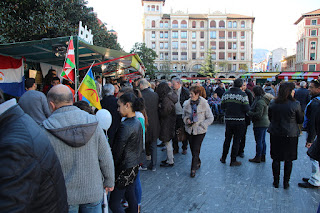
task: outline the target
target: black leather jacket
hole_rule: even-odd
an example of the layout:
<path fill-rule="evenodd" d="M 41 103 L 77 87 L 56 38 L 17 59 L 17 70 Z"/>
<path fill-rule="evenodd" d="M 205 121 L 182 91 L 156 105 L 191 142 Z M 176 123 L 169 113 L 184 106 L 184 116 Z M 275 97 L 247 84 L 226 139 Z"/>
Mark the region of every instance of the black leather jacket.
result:
<path fill-rule="evenodd" d="M 63 213 L 68 212 L 67 196 L 66 191 L 64 178 L 59 161 L 47 137 L 31 117 L 24 113 L 18 105 L 14 105 L 2 114 L 0 116 L 0 163 L 1 167 L 0 172 L 0 212 L 8 212 L 12 213 L 16 212 L 37 213 Z"/>
<path fill-rule="evenodd" d="M 141 156 L 143 148 L 143 132 L 142 127 L 140 121 L 135 117 L 131 117 L 133 118 L 128 118 L 122 122 L 121 122 L 120 126 L 117 131 L 112 149 L 113 159 L 114 157 L 115 171 L 116 179 L 121 171 L 136 166 L 141 163 Z"/>
<path fill-rule="evenodd" d="M 301 109 L 300 103 L 297 101 L 292 101 L 288 100 L 287 102 L 282 104 L 278 103 L 277 103 L 273 100 L 270 104 L 268 112 L 269 119 L 271 123 L 267 131 L 271 134 L 279 136 L 293 137 L 297 137 L 300 135 L 300 131 L 298 125 L 302 123 L 303 121 L 303 113 Z"/>

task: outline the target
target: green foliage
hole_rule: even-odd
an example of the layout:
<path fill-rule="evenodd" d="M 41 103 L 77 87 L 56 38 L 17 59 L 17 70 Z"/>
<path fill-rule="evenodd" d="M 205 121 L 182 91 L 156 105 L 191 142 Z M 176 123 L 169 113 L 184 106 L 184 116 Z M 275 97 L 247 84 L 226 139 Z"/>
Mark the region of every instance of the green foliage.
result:
<path fill-rule="evenodd" d="M 156 78 L 155 77 L 155 72 L 157 69 L 154 65 L 154 60 L 158 57 L 155 51 L 147 47 L 145 43 L 139 43 L 137 42 L 131 50 L 130 53 L 137 53 L 142 61 L 146 69 L 146 75 L 150 75 L 148 76 L 152 79 Z"/>
<path fill-rule="evenodd" d="M 166 61 L 164 61 L 162 69 L 162 72 L 167 80 L 168 80 L 171 73 L 170 67 L 170 63 L 167 59 Z"/>
<path fill-rule="evenodd" d="M 227 70 L 228 62 L 220 62 L 218 63 L 219 69 L 219 71 L 226 71 Z"/>
<path fill-rule="evenodd" d="M 239 70 L 248 71 L 248 67 L 247 64 L 240 64 L 239 66 Z"/>
<path fill-rule="evenodd" d="M 38 40 L 45 38 L 53 38 L 74 35 L 78 34 L 79 21 L 81 21 L 91 29 L 94 36 L 94 44 L 100 46 L 120 50 L 120 46 L 117 42 L 115 36 L 107 33 L 103 27 L 99 25 L 92 8 L 86 6 L 87 2 L 83 0 L 6 0 L 0 2 L 0 43 L 8 43 L 25 41 Z"/>
<path fill-rule="evenodd" d="M 214 77 L 216 72 L 215 67 L 215 62 L 216 61 L 212 60 L 211 53 L 211 48 L 207 53 L 206 59 L 205 60 L 203 65 L 202 63 L 202 66 L 199 72 L 197 73 L 203 76 L 207 76 Z"/>

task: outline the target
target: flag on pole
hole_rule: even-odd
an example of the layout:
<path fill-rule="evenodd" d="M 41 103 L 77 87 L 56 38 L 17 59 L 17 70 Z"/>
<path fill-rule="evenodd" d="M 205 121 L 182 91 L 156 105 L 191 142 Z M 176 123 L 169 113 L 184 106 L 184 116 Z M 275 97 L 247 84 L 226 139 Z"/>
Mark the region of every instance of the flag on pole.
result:
<path fill-rule="evenodd" d="M 89 102 L 90 104 L 100 110 L 102 108 L 100 102 L 99 96 L 96 89 L 96 85 L 94 79 L 92 71 L 92 64 L 88 71 L 81 84 L 78 91 L 79 93 L 79 99 L 82 100 Z"/>
<path fill-rule="evenodd" d="M 62 73 L 61 74 L 62 77 L 67 80 L 71 80 L 73 83 L 75 80 L 75 71 L 74 69 L 76 68 L 75 63 L 74 47 L 73 42 L 73 37 L 71 36 L 68 47 L 66 57 L 64 64 Z"/>

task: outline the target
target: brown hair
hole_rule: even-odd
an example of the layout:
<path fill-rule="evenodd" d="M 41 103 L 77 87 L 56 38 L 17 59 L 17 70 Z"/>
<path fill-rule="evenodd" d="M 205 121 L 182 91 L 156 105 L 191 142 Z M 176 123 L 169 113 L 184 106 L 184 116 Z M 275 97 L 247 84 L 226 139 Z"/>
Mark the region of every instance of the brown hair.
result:
<path fill-rule="evenodd" d="M 198 86 L 191 86 L 189 90 L 191 92 L 196 93 L 194 94 L 199 94 L 200 96 L 201 92 L 201 88 Z"/>

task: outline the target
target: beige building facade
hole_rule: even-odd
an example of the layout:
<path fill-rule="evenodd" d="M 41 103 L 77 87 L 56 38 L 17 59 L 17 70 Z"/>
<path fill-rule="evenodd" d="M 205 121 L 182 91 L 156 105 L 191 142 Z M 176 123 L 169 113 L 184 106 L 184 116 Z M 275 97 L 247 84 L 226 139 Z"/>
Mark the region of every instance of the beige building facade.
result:
<path fill-rule="evenodd" d="M 142 6 L 144 7 L 143 30 L 143 40 L 147 47 L 152 49 L 157 53 L 158 57 L 155 61 L 155 65 L 157 68 L 157 77 L 160 78 L 164 76 L 168 78 L 175 76 L 182 77 L 195 77 L 198 73 L 203 65 L 208 54 L 210 55 L 215 64 L 215 70 L 217 70 L 215 77 L 226 78 L 239 77 L 245 72 L 252 68 L 253 52 L 253 26 L 255 18 L 248 16 L 233 14 L 224 14 L 220 12 L 216 12 L 205 14 L 189 14 L 188 12 L 178 11 L 167 14 L 163 13 L 163 8 L 165 5 L 165 0 L 142 0 Z"/>

